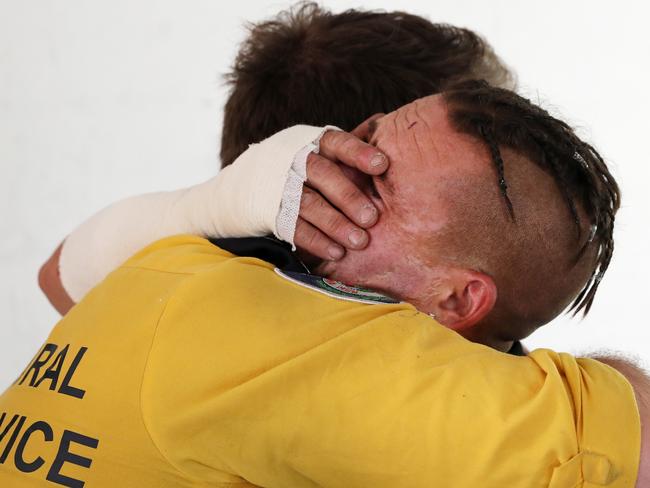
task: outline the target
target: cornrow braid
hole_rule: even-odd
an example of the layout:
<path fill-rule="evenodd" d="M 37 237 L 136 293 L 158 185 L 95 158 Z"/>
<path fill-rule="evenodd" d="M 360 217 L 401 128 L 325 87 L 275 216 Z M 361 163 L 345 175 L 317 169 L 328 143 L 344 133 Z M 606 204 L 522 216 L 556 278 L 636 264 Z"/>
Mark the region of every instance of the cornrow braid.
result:
<path fill-rule="evenodd" d="M 515 219 L 514 208 L 507 192 L 508 186 L 505 179 L 504 164 L 500 150 L 492 132 L 489 128 L 482 124 L 478 124 L 478 130 L 485 141 L 491 153 L 492 159 L 495 165 L 497 171 L 498 183 L 501 194 L 504 200 L 510 217 L 513 222 Z"/>
<path fill-rule="evenodd" d="M 585 198 L 587 202 L 586 207 L 595 209 L 589 240 L 585 243 L 584 249 L 593 242 L 598 246 L 597 259 L 597 265 L 588 282 L 571 305 L 571 309 L 577 314 L 584 306 L 584 314 L 588 313 L 592 305 L 596 291 L 610 263 L 614 248 L 613 233 L 616 212 L 620 206 L 620 190 L 602 158 L 592 146 L 586 143 L 582 143 L 581 147 L 577 148 L 573 157 L 578 161 L 588 177 L 593 191 L 588 192 Z"/>
<path fill-rule="evenodd" d="M 450 118 L 457 130 L 475 136 L 486 143 L 497 171 L 499 189 L 514 222 L 514 210 L 508 196 L 500 147 L 506 147 L 516 151 L 529 159 L 552 175 L 567 205 L 577 229 L 577 242 L 585 241 L 579 248 L 575 257 L 576 263 L 589 247 L 594 246 L 596 254 L 590 277 L 569 307 L 574 315 L 580 312 L 586 315 L 592 306 L 596 292 L 610 263 L 614 248 L 613 235 L 615 215 L 620 205 L 620 190 L 603 159 L 592 146 L 578 138 L 571 127 L 528 100 L 508 90 L 493 87 L 483 80 L 468 80 L 451 87 L 442 94 L 449 107 Z M 586 214 L 590 230 L 588 238 L 584 237 L 583 227 L 578 212 L 576 202 L 580 202 Z"/>
<path fill-rule="evenodd" d="M 554 174 L 556 182 L 569 208 L 576 227 L 578 241 L 582 235 L 581 223 L 573 196 L 567 182 L 567 176 L 564 167 L 561 163 L 553 145 L 549 143 L 545 136 L 541 140 L 537 141 L 541 148 L 543 157 L 546 163 L 551 169 Z M 577 259 L 585 252 L 587 246 L 583 246 Z"/>

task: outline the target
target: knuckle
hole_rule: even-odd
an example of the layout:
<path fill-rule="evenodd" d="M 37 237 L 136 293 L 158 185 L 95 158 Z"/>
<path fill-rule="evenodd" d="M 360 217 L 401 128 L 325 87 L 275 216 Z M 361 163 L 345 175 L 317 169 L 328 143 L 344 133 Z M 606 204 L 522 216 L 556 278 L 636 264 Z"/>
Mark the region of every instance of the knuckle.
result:
<path fill-rule="evenodd" d="M 336 216 L 328 215 L 322 218 L 318 223 L 317 226 L 323 233 L 329 237 L 337 236 L 343 224 Z"/>
<path fill-rule="evenodd" d="M 306 163 L 308 173 L 310 171 L 309 170 L 316 166 L 317 166 L 319 157 L 316 153 L 312 152 L 308 155 Z"/>
<path fill-rule="evenodd" d="M 310 242 L 314 239 L 315 229 L 301 220 L 299 220 L 296 227 L 296 231 L 294 239 L 295 244 L 298 246 L 307 248 Z"/>
<path fill-rule="evenodd" d="M 339 144 L 340 131 L 331 130 L 325 132 L 321 138 L 319 142 L 319 147 L 321 152 L 324 151 L 333 151 L 335 147 Z"/>
<path fill-rule="evenodd" d="M 337 130 L 333 130 L 331 131 L 327 131 L 324 136 L 328 144 L 333 145 L 340 145 L 344 140 L 348 132 Z"/>
<path fill-rule="evenodd" d="M 342 150 L 350 157 L 355 157 L 359 154 L 360 150 L 360 141 L 352 136 L 348 134 L 345 135 L 347 136 L 341 144 Z"/>
<path fill-rule="evenodd" d="M 320 139 L 320 143 L 321 145 L 325 144 L 325 145 L 329 144 L 333 141 L 336 140 L 337 134 L 341 131 L 333 130 L 328 130 L 323 133 L 323 134 Z"/>
<path fill-rule="evenodd" d="M 310 191 L 308 199 L 308 207 L 312 214 L 320 214 L 329 207 L 327 203 L 319 194 L 314 191 Z"/>
<path fill-rule="evenodd" d="M 316 200 L 316 193 L 308 187 L 304 186 L 301 198 L 301 209 L 307 209 L 313 207 Z"/>
<path fill-rule="evenodd" d="M 328 215 L 324 221 L 325 230 L 329 233 L 336 233 L 341 230 L 346 226 L 347 222 L 341 215 L 336 212 L 333 212 L 329 215 Z"/>
<path fill-rule="evenodd" d="M 301 199 L 299 215 L 304 216 L 308 221 L 312 221 L 322 215 L 328 204 L 325 201 L 318 193 L 305 186 Z"/>
<path fill-rule="evenodd" d="M 339 190 L 339 195 L 342 202 L 346 204 L 351 204 L 356 202 L 360 202 L 361 198 L 361 194 L 357 187 L 353 185 L 343 185 Z"/>
<path fill-rule="evenodd" d="M 309 250 L 314 252 L 318 251 L 320 252 L 322 245 L 321 236 L 318 230 L 314 228 L 310 228 L 308 233 L 306 236 L 306 242 L 305 247 Z"/>
<path fill-rule="evenodd" d="M 314 157 L 308 162 L 307 171 L 307 176 L 310 181 L 322 179 L 328 172 L 329 167 L 330 169 L 329 161 L 321 156 L 313 155 Z"/>

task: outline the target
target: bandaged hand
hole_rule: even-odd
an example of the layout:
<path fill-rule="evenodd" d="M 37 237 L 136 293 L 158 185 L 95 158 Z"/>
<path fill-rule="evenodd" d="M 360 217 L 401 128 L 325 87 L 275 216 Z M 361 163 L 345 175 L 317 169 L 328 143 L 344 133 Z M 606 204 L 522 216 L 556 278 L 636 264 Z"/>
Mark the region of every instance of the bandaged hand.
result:
<path fill-rule="evenodd" d="M 182 190 L 141 195 L 116 202 L 94 215 L 74 230 L 41 269 L 39 278 L 42 289 L 58 310 L 63 313 L 135 252 L 156 240 L 177 234 L 191 234 L 207 237 L 247 237 L 274 234 L 284 240 L 299 247 L 309 255 L 324 259 L 338 259 L 345 253 L 344 249 L 362 249 L 368 244 L 368 236 L 365 230 L 377 221 L 378 212 L 351 175 L 379 175 L 388 168 L 388 160 L 379 151 L 362 140 L 368 133 L 367 121 L 350 134 L 331 127 L 296 126 L 279 132 L 261 143 L 252 145 L 230 166 L 208 181 Z"/>
<path fill-rule="evenodd" d="M 293 243 L 298 249 L 318 258 L 329 260 L 343 258 L 346 249 L 363 249 L 368 245 L 369 237 L 365 230 L 377 222 L 379 213 L 368 194 L 370 177 L 383 174 L 389 166 L 388 158 L 380 151 L 367 143 L 369 122 L 377 116 L 373 116 L 350 133 L 338 131 L 328 131 L 322 136 L 318 154 L 314 152 L 310 153 L 306 161 L 306 179 L 301 196 L 299 214 L 296 222 Z"/>

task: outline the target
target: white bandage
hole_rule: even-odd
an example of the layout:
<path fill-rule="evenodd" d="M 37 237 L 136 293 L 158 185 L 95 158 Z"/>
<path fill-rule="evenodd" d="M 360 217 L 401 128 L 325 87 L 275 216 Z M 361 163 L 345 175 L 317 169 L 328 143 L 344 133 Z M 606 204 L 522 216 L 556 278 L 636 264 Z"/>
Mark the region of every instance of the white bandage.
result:
<path fill-rule="evenodd" d="M 163 237 L 185 233 L 213 237 L 259 236 L 272 233 L 292 244 L 302 191 L 302 184 L 306 178 L 306 161 L 310 152 L 317 151 L 320 138 L 325 131 L 334 127 L 321 128 L 302 125 L 286 129 L 258 144 L 251 145 L 233 164 L 225 168 L 215 177 L 204 183 L 178 191 L 154 193 L 132 197 L 109 206 L 92 217 L 71 233 L 64 242 L 59 262 L 61 282 L 70 297 L 77 302 L 109 273 L 142 247 Z"/>
<path fill-rule="evenodd" d="M 317 137 L 311 143 L 301 148 L 295 155 L 285 183 L 280 210 L 277 215 L 275 235 L 280 239 L 291 244 L 294 251 L 295 249 L 294 238 L 304 184 L 307 179 L 307 171 L 306 166 L 308 157 L 311 152 L 318 154 L 320 150 L 320 140 L 325 132 L 329 130 L 342 130 L 333 126 L 325 126 Z"/>

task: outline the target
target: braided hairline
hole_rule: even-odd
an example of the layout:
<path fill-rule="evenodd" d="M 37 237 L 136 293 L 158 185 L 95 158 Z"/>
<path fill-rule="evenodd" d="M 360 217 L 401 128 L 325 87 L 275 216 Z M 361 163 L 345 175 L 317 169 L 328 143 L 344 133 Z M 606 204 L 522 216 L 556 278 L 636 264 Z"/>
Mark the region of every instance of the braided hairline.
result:
<path fill-rule="evenodd" d="M 514 210 L 508 194 L 500 145 L 517 150 L 527 156 L 538 165 L 550 171 L 567 204 L 577 228 L 577 243 L 582 239 L 583 232 L 575 201 L 576 195 L 583 203 L 592 229 L 590 237 L 581 247 L 576 256 L 576 263 L 592 243 L 596 248 L 596 259 L 589 279 L 569 308 L 575 315 L 581 311 L 586 315 L 592 306 L 597 289 L 610 263 L 613 251 L 613 228 L 615 215 L 620 203 L 619 189 L 602 158 L 592 146 L 580 140 L 567 124 L 555 118 L 526 99 L 506 90 L 490 87 L 485 81 L 471 80 L 454 86 L 444 93 L 445 99 L 450 102 L 452 119 L 461 131 L 480 137 L 488 147 L 497 173 L 498 185 L 511 219 L 514 223 Z"/>
<path fill-rule="evenodd" d="M 488 147 L 492 156 L 492 160 L 496 168 L 499 188 L 507 208 L 509 216 L 513 222 L 516 220 L 513 206 L 511 201 L 507 192 L 508 186 L 505 177 L 504 164 L 500 149 L 499 148 L 491 128 L 483 124 L 478 125 L 478 130 Z"/>

